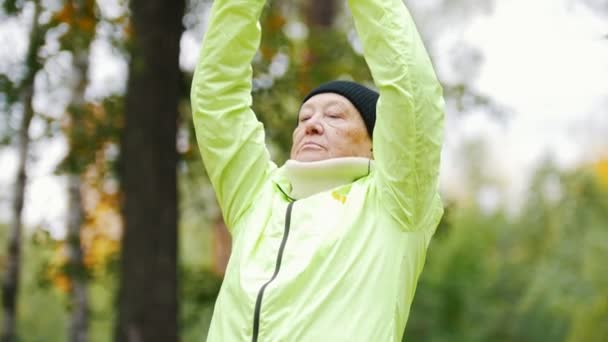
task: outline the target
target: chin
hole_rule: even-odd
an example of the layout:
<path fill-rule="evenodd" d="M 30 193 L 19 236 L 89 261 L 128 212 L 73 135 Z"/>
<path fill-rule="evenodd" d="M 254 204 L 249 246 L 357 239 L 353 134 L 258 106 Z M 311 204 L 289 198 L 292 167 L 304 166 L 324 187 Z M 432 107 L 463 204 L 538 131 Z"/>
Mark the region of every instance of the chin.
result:
<path fill-rule="evenodd" d="M 329 158 L 325 154 L 311 153 L 299 153 L 299 154 L 295 156 L 296 157 L 291 159 L 293 159 L 300 162 L 312 162 L 324 160 Z"/>

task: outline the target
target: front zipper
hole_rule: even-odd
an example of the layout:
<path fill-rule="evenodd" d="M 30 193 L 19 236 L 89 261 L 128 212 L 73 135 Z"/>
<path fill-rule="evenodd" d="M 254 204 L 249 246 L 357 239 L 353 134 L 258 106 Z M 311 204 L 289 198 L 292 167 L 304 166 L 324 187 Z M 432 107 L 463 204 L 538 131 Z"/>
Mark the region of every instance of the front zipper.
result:
<path fill-rule="evenodd" d="M 290 228 L 291 214 L 294 202 L 289 202 L 286 212 L 285 225 L 283 238 L 278 252 L 276 264 L 274 273 L 270 280 L 267 281 L 260 289 L 257 296 L 254 314 L 253 327 L 252 342 L 257 342 L 258 340 L 260 320 L 261 305 L 265 289 L 277 276 L 280 269 L 283 254 L 288 237 Z"/>

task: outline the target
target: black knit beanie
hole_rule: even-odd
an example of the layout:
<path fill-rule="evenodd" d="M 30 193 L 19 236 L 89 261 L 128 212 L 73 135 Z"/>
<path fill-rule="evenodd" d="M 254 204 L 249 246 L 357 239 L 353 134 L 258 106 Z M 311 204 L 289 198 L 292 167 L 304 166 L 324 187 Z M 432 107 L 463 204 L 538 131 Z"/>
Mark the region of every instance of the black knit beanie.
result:
<path fill-rule="evenodd" d="M 348 99 L 357 109 L 361 115 L 367 129 L 369 136 L 372 137 L 376 119 L 376 105 L 379 97 L 378 93 L 366 87 L 354 82 L 348 81 L 333 81 L 324 84 L 314 89 L 306 96 L 302 102 L 302 104 L 315 95 L 323 93 L 336 93 Z"/>

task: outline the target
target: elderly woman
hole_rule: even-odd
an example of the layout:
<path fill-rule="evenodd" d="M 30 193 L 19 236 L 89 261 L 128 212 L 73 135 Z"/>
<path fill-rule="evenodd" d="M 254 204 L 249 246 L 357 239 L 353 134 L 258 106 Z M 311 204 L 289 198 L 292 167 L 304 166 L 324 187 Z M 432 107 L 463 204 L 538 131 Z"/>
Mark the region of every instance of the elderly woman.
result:
<path fill-rule="evenodd" d="M 259 45 L 261 32 L 257 22 L 265 0 L 215 0 L 192 87 L 193 114 L 200 151 L 233 240 L 233 248 L 223 284 L 216 303 L 208 337 L 208 341 L 401 341 L 419 275 L 423 267 L 427 247 L 443 212 L 437 189 L 443 126 L 443 104 L 442 91 L 415 25 L 401 0 L 350 0 L 349 4 L 378 93 L 353 82 L 333 81 L 314 89 L 303 101 L 294 133 L 290 159 L 280 168 L 271 161 L 266 147 L 263 127 L 251 109 L 251 61 Z"/>

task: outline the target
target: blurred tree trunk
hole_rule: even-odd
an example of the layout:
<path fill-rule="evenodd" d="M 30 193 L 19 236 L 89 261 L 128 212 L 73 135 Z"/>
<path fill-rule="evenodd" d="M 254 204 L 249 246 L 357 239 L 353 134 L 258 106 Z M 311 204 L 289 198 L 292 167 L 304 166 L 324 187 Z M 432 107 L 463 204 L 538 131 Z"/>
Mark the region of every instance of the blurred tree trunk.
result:
<path fill-rule="evenodd" d="M 323 28 L 332 28 L 337 12 L 337 6 L 335 0 L 312 0 L 306 2 L 304 9 L 306 20 L 309 27 L 316 28 L 320 27 Z"/>
<path fill-rule="evenodd" d="M 3 323 L 1 338 L 2 342 L 11 342 L 17 340 L 16 327 L 16 312 L 21 262 L 22 215 L 27 177 L 26 171 L 30 139 L 28 134 L 31 121 L 34 115 L 33 103 L 34 87 L 34 79 L 41 66 L 38 60 L 38 53 L 44 39 L 44 29 L 38 23 L 40 8 L 38 1 L 33 1 L 35 8 L 32 21 L 29 44 L 26 57 L 27 73 L 21 84 L 18 88 L 20 101 L 23 106 L 23 115 L 19 131 L 18 144 L 18 166 L 12 208 L 12 219 L 9 232 L 6 261 L 7 266 L 3 280 L 2 289 Z"/>
<path fill-rule="evenodd" d="M 333 26 L 337 12 L 337 4 L 335 0 L 307 0 L 302 3 L 302 9 L 309 32 L 306 42 L 307 47 L 302 50 L 302 55 L 297 58 L 300 59 L 298 77 L 299 82 L 298 89 L 301 97 L 303 97 L 313 88 L 319 85 L 319 83 L 328 81 L 327 77 L 331 77 L 325 69 L 319 66 L 327 64 L 324 56 L 328 54 L 328 51 L 333 51 L 336 47 L 328 47 L 326 44 L 328 34 L 336 34 L 330 30 Z"/>
<path fill-rule="evenodd" d="M 71 313 L 69 325 L 69 340 L 72 342 L 83 342 L 87 341 L 88 323 L 88 302 L 86 273 L 83 261 L 83 252 L 81 246 L 80 232 L 83 223 L 84 211 L 82 204 L 81 189 L 81 181 L 80 176 L 76 174 L 69 175 L 69 190 L 68 194 L 69 200 L 68 211 L 68 256 L 70 268 L 69 274 L 71 282 L 70 292 L 71 308 Z"/>
<path fill-rule="evenodd" d="M 177 182 L 176 167 L 177 163 L 176 136 L 178 116 L 178 102 L 180 91 L 179 44 L 182 31 L 182 18 L 184 10 L 184 0 L 132 0 L 131 5 L 133 27 L 132 48 L 127 89 L 125 123 L 121 146 L 121 178 L 124 196 L 122 207 L 124 222 L 124 233 L 122 243 L 122 265 L 119 298 L 119 314 L 116 333 L 116 341 L 156 341 L 169 342 L 178 340 L 177 265 Z"/>
<path fill-rule="evenodd" d="M 87 273 L 84 263 L 81 236 L 81 231 L 84 221 L 84 211 L 81 192 L 82 183 L 81 176 L 86 166 L 78 156 L 76 145 L 86 143 L 78 140 L 78 135 L 73 132 L 83 129 L 81 125 L 86 111 L 85 91 L 87 86 L 87 79 L 89 60 L 89 54 L 90 40 L 74 52 L 74 63 L 79 77 L 69 110 L 72 116 L 72 132 L 69 133 L 71 148 L 69 159 L 70 165 L 68 200 L 68 250 L 69 276 L 71 283 L 70 293 L 71 311 L 68 331 L 68 335 L 71 342 L 87 342 L 88 326 L 88 315 L 89 307 L 87 291 Z"/>
<path fill-rule="evenodd" d="M 95 10 L 95 0 L 70 0 L 65 2 L 63 8 L 55 17 L 60 22 L 68 25 L 69 29 L 62 37 L 61 41 L 64 48 L 72 53 L 76 80 L 71 99 L 67 111 L 69 122 L 65 133 L 68 139 L 69 152 L 63 164 L 68 176 L 68 203 L 67 252 L 68 258 L 66 275 L 70 281 L 69 297 L 71 310 L 68 325 L 68 334 L 70 342 L 87 342 L 88 333 L 89 305 L 87 290 L 88 281 L 87 272 L 84 262 L 81 232 L 84 222 L 85 212 L 83 207 L 82 192 L 82 177 L 88 165 L 92 163 L 90 150 L 87 146 L 96 146 L 91 130 L 92 113 L 88 111 L 85 94 L 88 83 L 89 60 L 91 43 L 95 36 L 97 21 Z"/>
<path fill-rule="evenodd" d="M 7 261 L 6 273 L 3 279 L 3 320 L 2 341 L 15 341 L 15 326 L 17 298 L 19 287 L 19 282 L 21 259 L 22 213 L 24 205 L 25 188 L 27 181 L 26 169 L 29 146 L 29 138 L 28 133 L 31 121 L 33 117 L 33 110 L 31 105 L 33 94 L 33 85 L 23 90 L 24 110 L 21 126 L 19 130 L 18 155 L 18 162 L 17 177 L 15 186 L 12 210 L 12 220 L 9 231 Z"/>

